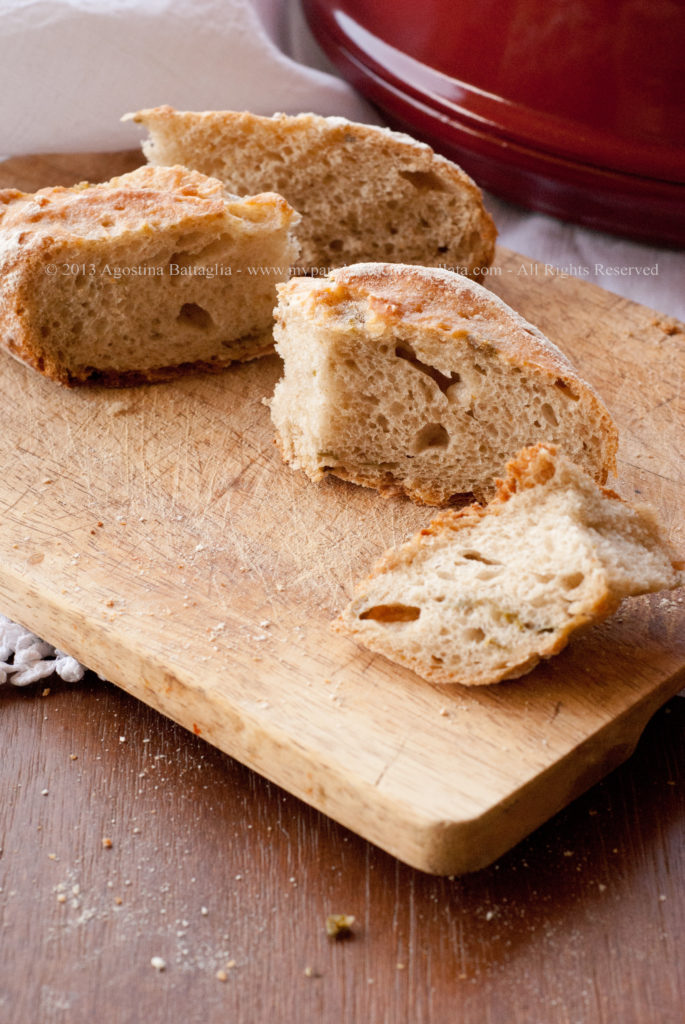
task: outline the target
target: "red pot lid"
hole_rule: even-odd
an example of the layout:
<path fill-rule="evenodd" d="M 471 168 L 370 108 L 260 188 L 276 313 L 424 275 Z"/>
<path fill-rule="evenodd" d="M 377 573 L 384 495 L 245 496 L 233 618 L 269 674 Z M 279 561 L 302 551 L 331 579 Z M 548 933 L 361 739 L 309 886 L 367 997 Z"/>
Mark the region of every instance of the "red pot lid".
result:
<path fill-rule="evenodd" d="M 685 243 L 685 8 L 671 0 L 575 0 L 561 6 L 535 0 L 484 1 L 477 5 L 456 0 L 388 0 L 304 0 L 305 12 L 316 37 L 346 76 L 387 114 L 391 122 L 425 139 L 457 160 L 486 187 L 532 207 L 598 227 L 674 243 Z"/>

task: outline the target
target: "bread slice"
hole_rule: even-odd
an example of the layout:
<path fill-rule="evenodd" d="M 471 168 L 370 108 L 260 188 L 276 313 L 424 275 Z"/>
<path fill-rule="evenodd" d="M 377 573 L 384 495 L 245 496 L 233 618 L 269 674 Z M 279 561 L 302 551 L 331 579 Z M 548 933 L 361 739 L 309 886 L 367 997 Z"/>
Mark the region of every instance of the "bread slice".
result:
<path fill-rule="evenodd" d="M 520 676 L 564 648 L 574 630 L 612 615 L 623 598 L 684 584 L 683 563 L 676 560 L 650 508 L 630 506 L 610 491 L 601 488 L 553 446 L 538 445 L 524 450 L 507 466 L 507 474 L 491 504 L 444 511 L 404 546 L 386 553 L 333 626 L 369 647 L 436 683 L 485 684 Z"/>
<path fill-rule="evenodd" d="M 492 220 L 484 209 L 480 190 L 459 167 L 406 135 L 383 128 L 350 122 L 341 117 L 321 117 L 313 114 L 260 116 L 244 112 L 182 112 L 163 106 L 126 116 L 147 128 L 151 136 L 143 145 L 144 153 L 153 165 L 182 164 L 221 179 L 231 191 L 242 194 L 271 190 L 281 193 L 304 217 L 298 231 L 302 248 L 301 267 L 320 272 L 352 262 L 378 260 L 446 266 L 470 274 L 491 264 L 496 233 Z"/>
<path fill-rule="evenodd" d="M 285 280 L 298 252 L 291 232 L 298 217 L 282 197 L 270 193 L 241 199 L 228 194 L 220 182 L 181 167 L 155 168 L 147 166 L 103 184 L 45 189 L 31 196 L 12 190 L 0 192 L 0 341 L 15 356 L 62 384 L 100 383 L 113 386 L 163 379 L 191 369 L 220 369 L 235 360 L 251 359 L 271 349 L 276 282 Z"/>
<path fill-rule="evenodd" d="M 562 444 L 568 455 L 602 484 L 614 466 L 618 438 L 610 416 L 592 389 L 578 377 L 570 363 L 554 345 L 489 291 L 459 275 L 437 269 L 387 264 L 364 264 L 337 270 L 324 279 L 298 278 L 280 286 L 274 337 L 286 367 L 271 402 L 271 413 L 284 459 L 316 481 L 327 473 L 389 493 L 404 493 L 427 504 L 446 504 L 457 494 L 471 493 L 480 499 L 491 492 L 505 462 L 524 446 L 541 441 Z"/>

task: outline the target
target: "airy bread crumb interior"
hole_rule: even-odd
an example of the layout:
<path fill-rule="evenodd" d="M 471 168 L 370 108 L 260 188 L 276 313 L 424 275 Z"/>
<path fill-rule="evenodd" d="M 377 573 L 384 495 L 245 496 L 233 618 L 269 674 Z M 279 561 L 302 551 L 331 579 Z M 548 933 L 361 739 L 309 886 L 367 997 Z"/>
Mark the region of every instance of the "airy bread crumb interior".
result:
<path fill-rule="evenodd" d="M 650 508 L 630 506 L 612 492 L 603 489 L 552 446 L 538 445 L 523 451 L 507 466 L 507 475 L 490 505 L 444 511 L 424 530 L 399 549 L 387 552 L 368 579 L 360 583 L 353 599 L 334 625 L 339 631 L 349 633 L 366 646 L 438 683 L 485 684 L 523 675 L 540 661 L 562 650 L 574 630 L 612 615 L 623 598 L 679 586 L 684 583 L 683 564 L 672 552 Z"/>

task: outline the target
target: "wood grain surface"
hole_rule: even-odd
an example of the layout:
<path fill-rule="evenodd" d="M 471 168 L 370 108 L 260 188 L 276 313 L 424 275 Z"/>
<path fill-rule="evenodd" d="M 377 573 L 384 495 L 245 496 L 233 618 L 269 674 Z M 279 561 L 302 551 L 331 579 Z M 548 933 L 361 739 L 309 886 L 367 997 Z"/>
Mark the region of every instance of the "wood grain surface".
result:
<path fill-rule="evenodd" d="M 401 498 L 382 500 L 373 492 L 331 479 L 317 487 L 279 462 L 265 401 L 281 371 L 275 355 L 216 375 L 121 391 L 60 388 L 6 356 L 0 364 L 4 425 L 0 598 L 5 611 L 120 686 L 406 862 L 427 871 L 446 874 L 474 870 L 489 863 L 630 754 L 650 714 L 681 687 L 685 660 L 685 610 L 682 594 L 631 600 L 613 618 L 572 643 L 564 653 L 522 680 L 485 688 L 437 687 L 329 632 L 330 620 L 380 553 L 425 524 L 430 512 Z M 516 254 L 502 251 L 487 284 L 558 342 L 605 398 L 621 430 L 619 488 L 628 496 L 639 494 L 658 507 L 678 544 L 683 500 L 681 380 L 685 337 L 673 322 L 576 279 L 556 276 Z"/>
<path fill-rule="evenodd" d="M 655 715 L 631 759 L 487 869 L 456 879 L 430 877 L 397 861 L 112 685 L 90 675 L 76 687 L 53 681 L 48 687 L 0 688 L 2 732 L 0 839 L 0 1020 L 36 1024 L 263 1024 L 363 1024 L 682 1024 L 685 993 L 682 950 L 685 870 L 683 732 L 685 703 L 677 698 Z M 0 168 L 0 185 L 32 187 L 121 172 L 136 165 L 137 155 L 15 160 Z M 680 386 L 676 364 L 658 358 L 653 380 L 672 384 L 663 410 L 654 396 L 635 394 L 631 414 L 634 458 L 622 464 L 623 478 L 640 487 L 643 465 L 662 455 L 661 441 L 639 444 L 641 421 L 656 413 L 661 436 L 673 439 L 676 420 L 668 415 Z M 644 365 L 661 344 L 682 343 L 671 324 L 656 317 L 647 332 Z M 351 940 L 337 943 L 326 938 L 325 916 L 336 911 L 357 915 Z M 162 973 L 150 966 L 152 956 L 167 961 Z"/>
<path fill-rule="evenodd" d="M 45 699 L 40 684 L 26 692 L 0 687 L 3 746 L 0 881 L 0 1021 L 15 1024 L 459 1024 L 682 1024 L 685 999 L 684 925 L 685 701 L 677 697 L 655 716 L 631 760 L 486 870 L 452 880 L 424 874 L 402 864 L 109 684 L 92 677 L 77 686 L 52 683 Z M 352 939 L 331 942 L 324 931 L 327 914 L 355 914 Z M 157 955 L 168 965 L 160 974 L 150 964 Z"/>

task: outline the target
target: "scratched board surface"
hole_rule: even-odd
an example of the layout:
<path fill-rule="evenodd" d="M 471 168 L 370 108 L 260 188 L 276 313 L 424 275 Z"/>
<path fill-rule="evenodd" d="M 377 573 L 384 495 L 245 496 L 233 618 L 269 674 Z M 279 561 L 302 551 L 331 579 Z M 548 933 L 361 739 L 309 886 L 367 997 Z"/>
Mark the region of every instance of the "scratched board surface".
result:
<path fill-rule="evenodd" d="M 214 375 L 119 391 L 100 389 L 64 390 L 0 353 L 4 443 L 0 530 L 0 611 L 14 617 L 136 696 L 400 858 L 424 870 L 454 874 L 484 866 L 629 755 L 649 715 L 681 687 L 685 662 L 685 605 L 679 592 L 626 601 L 616 616 L 574 640 L 566 651 L 521 680 L 478 689 L 432 685 L 330 631 L 329 622 L 382 551 L 426 524 L 431 510 L 331 479 L 316 485 L 281 464 L 265 403 L 282 369 L 276 355 Z M 683 548 L 682 382 L 685 348 L 682 325 L 585 283 L 545 273 L 525 258 L 501 249 L 487 285 L 556 340 L 604 397 L 622 433 L 617 488 L 656 505 L 674 542 Z"/>

